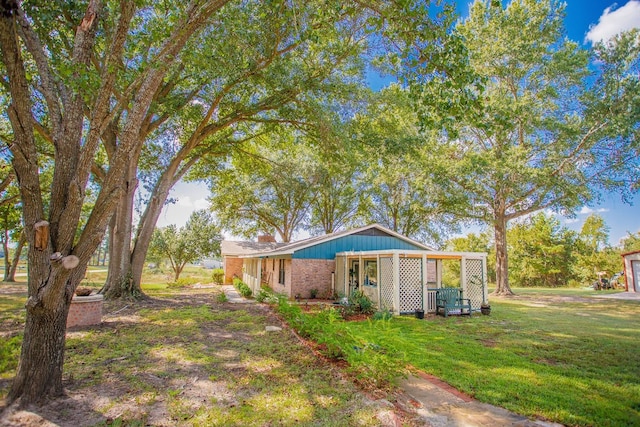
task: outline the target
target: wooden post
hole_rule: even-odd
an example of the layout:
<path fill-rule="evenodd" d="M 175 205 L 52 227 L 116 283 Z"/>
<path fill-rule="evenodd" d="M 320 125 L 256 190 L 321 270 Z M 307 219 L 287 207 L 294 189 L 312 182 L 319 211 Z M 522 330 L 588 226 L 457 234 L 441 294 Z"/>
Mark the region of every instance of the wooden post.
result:
<path fill-rule="evenodd" d="M 422 258 L 422 301 L 423 311 L 426 313 L 428 310 L 428 305 L 427 301 L 429 296 L 428 295 L 428 264 L 427 255 L 423 253 Z"/>
<path fill-rule="evenodd" d="M 442 259 L 436 259 L 436 288 L 441 288 L 442 286 L 442 267 L 443 269 Z"/>
<path fill-rule="evenodd" d="M 462 257 L 460 261 L 461 265 L 461 276 L 460 281 L 461 279 L 461 286 L 464 299 L 465 298 L 469 298 L 467 291 L 466 262 L 466 258 Z"/>
<path fill-rule="evenodd" d="M 393 291 L 394 305 L 393 310 L 394 314 L 399 315 L 400 313 L 399 309 L 400 305 L 399 286 L 400 288 L 400 270 L 399 266 L 400 262 L 399 253 L 393 253 L 393 287 L 394 293 Z"/>
<path fill-rule="evenodd" d="M 48 245 L 49 237 L 49 223 L 43 220 L 34 224 L 35 236 L 34 247 L 38 250 L 43 250 L 47 249 Z"/>

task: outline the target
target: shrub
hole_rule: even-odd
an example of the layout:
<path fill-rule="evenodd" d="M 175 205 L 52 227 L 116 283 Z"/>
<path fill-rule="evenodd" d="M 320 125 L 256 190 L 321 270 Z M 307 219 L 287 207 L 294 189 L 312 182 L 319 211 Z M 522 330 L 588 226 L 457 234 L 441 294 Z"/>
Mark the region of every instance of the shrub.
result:
<path fill-rule="evenodd" d="M 217 295 L 216 300 L 219 303 L 223 303 L 228 302 L 228 298 L 224 292 L 221 292 L 221 293 Z"/>
<path fill-rule="evenodd" d="M 375 310 L 373 301 L 366 295 L 360 290 L 358 290 L 353 292 L 349 298 L 349 304 L 355 312 L 366 314 L 372 314 Z"/>
<path fill-rule="evenodd" d="M 310 297 L 311 299 L 315 299 L 317 297 L 319 290 L 315 288 L 314 288 L 310 290 Z"/>
<path fill-rule="evenodd" d="M 213 269 L 212 274 L 212 281 L 217 285 L 222 285 L 224 282 L 224 270 L 220 268 L 216 268 L 218 269 Z"/>
<path fill-rule="evenodd" d="M 183 277 L 185 278 L 180 278 L 176 281 L 167 283 L 168 287 L 173 288 L 180 288 L 196 284 L 197 283 L 201 281 L 196 278 L 188 277 Z"/>
<path fill-rule="evenodd" d="M 265 286 L 262 286 L 255 297 L 256 301 L 261 303 L 266 301 L 267 303 L 271 300 L 274 295 L 271 289 Z"/>
<path fill-rule="evenodd" d="M 238 278 L 234 278 L 233 283 L 234 286 L 237 290 L 243 297 L 248 298 L 252 296 L 252 292 L 248 285 Z"/>
<path fill-rule="evenodd" d="M 387 385 L 399 377 L 405 375 L 405 364 L 399 352 L 370 343 L 358 338 L 350 331 L 347 323 L 342 319 L 338 310 L 332 307 L 324 309 L 315 314 L 307 314 L 302 311 L 299 305 L 290 303 L 284 298 L 280 298 L 277 307 L 278 312 L 297 333 L 320 344 L 321 352 L 328 357 L 347 361 L 349 365 L 349 370 L 363 383 L 373 384 L 378 387 Z M 387 322 L 371 322 L 372 328 L 388 328 Z"/>
<path fill-rule="evenodd" d="M 373 320 L 388 320 L 392 318 L 393 317 L 393 313 L 387 309 L 383 309 L 385 310 L 375 312 L 372 317 Z"/>

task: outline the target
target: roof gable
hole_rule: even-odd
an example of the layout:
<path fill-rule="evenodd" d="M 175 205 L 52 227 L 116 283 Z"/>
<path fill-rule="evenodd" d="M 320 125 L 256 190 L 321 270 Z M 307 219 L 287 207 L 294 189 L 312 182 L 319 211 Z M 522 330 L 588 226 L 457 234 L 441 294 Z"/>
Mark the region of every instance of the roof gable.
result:
<path fill-rule="evenodd" d="M 284 245 L 275 249 L 263 251 L 259 251 L 245 255 L 250 256 L 272 256 L 291 255 L 298 251 L 329 242 L 333 240 L 349 236 L 364 236 L 387 237 L 396 238 L 419 249 L 426 250 L 433 250 L 433 248 L 395 232 L 379 224 L 372 224 L 367 226 L 355 229 L 338 232 L 322 236 L 317 236 Z"/>

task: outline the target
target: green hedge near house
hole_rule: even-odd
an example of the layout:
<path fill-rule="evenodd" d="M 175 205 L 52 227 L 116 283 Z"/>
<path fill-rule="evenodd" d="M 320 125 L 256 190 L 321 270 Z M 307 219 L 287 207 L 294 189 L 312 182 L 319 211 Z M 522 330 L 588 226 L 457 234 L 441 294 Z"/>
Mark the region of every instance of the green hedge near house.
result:
<path fill-rule="evenodd" d="M 224 282 L 224 270 L 221 268 L 217 268 L 212 270 L 212 281 L 217 285 L 222 285 Z"/>
<path fill-rule="evenodd" d="M 238 278 L 234 278 L 233 280 L 233 284 L 236 289 L 240 294 L 241 295 L 246 298 L 250 298 L 252 295 L 252 291 L 247 284 L 242 281 L 242 280 Z"/>
<path fill-rule="evenodd" d="M 277 311 L 298 334 L 305 338 L 309 338 L 320 345 L 320 351 L 326 356 L 334 359 L 347 361 L 349 365 L 347 369 L 352 374 L 362 383 L 378 387 L 385 387 L 395 382 L 398 378 L 406 375 L 405 363 L 399 355 L 399 351 L 389 348 L 383 348 L 350 332 L 338 309 L 332 307 L 326 308 L 314 313 L 304 313 L 299 305 L 290 303 L 285 296 L 278 300 Z M 389 319 L 368 322 L 372 328 L 383 330 L 387 328 Z"/>

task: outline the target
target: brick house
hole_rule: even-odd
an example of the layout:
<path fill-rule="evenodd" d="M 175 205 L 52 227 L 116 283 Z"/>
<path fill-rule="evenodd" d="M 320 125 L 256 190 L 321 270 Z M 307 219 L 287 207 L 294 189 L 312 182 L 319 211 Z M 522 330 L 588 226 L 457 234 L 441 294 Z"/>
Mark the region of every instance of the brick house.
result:
<path fill-rule="evenodd" d="M 234 277 L 243 278 L 243 268 L 244 260 L 242 256 L 258 252 L 275 250 L 278 246 L 284 245 L 281 243 L 277 243 L 272 235 L 259 236 L 257 242 L 243 241 L 235 241 L 223 240 L 221 243 L 221 254 L 223 258 L 223 268 L 225 275 L 224 283 L 228 284 L 232 283 Z"/>
<path fill-rule="evenodd" d="M 328 235 L 313 237 L 300 241 L 284 244 L 263 238 L 257 242 L 237 242 L 223 241 L 221 249 L 226 277 L 230 281 L 234 275 L 241 278 L 255 291 L 263 284 L 270 286 L 275 292 L 284 294 L 292 298 L 298 295 L 303 298 L 310 298 L 312 289 L 316 289 L 318 297 L 332 297 L 335 292 L 335 280 L 336 254 L 345 251 L 365 251 L 390 249 L 407 250 L 432 250 L 432 248 L 377 224 L 372 224 L 361 228 L 333 233 Z"/>
<path fill-rule="evenodd" d="M 435 296 L 438 288 L 446 286 L 460 287 L 465 297 L 470 299 L 473 311 L 479 311 L 482 303 L 488 302 L 487 284 L 486 253 L 466 252 L 440 252 L 378 224 L 311 238 L 291 243 L 275 243 L 274 239 L 263 238 L 257 242 L 223 242 L 222 247 L 226 277 L 239 276 L 255 293 L 264 283 L 276 292 L 291 297 L 309 298 L 314 294 L 320 298 L 349 295 L 355 290 L 361 290 L 380 308 L 386 308 L 398 314 L 411 313 L 420 308 L 427 312 L 435 312 Z M 455 262 L 457 278 L 454 283 L 444 283 L 443 274 Z"/>

